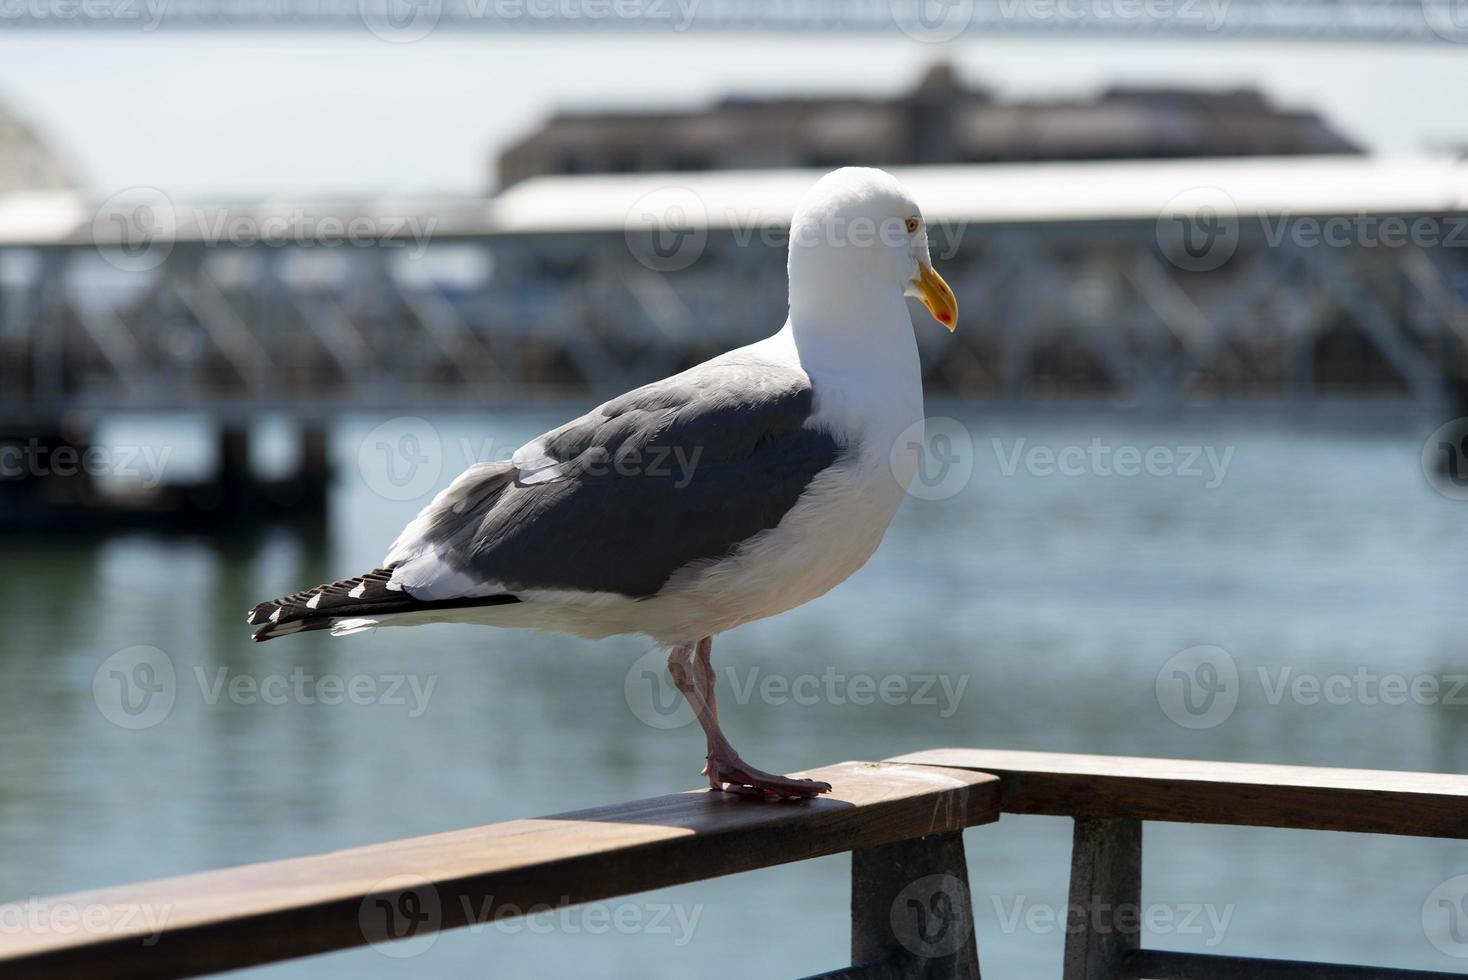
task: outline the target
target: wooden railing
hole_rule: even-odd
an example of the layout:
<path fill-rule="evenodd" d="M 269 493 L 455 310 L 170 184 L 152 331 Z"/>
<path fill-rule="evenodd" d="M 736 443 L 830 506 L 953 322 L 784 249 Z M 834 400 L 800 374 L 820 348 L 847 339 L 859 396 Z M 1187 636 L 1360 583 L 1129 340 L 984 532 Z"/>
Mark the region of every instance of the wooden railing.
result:
<path fill-rule="evenodd" d="M 362 945 L 401 941 L 526 910 L 599 900 L 846 851 L 852 852 L 851 963 L 827 978 L 978 978 L 979 963 L 961 830 L 995 821 L 1001 812 L 1075 817 L 1064 980 L 1188 980 L 1292 978 L 1296 980 L 1404 980 L 1450 974 L 1143 950 L 1138 928 L 1097 928 L 1096 908 L 1140 907 L 1142 823 L 1162 821 L 1468 838 L 1468 777 L 1461 776 L 941 748 L 878 763 L 848 762 L 803 774 L 832 783 L 830 795 L 797 803 L 765 803 L 704 791 L 509 823 L 44 900 L 47 908 L 70 910 L 63 928 L 53 915 L 48 928 L 0 933 L 0 977 L 175 977 L 222 971 Z M 24 911 L 12 905 L 10 919 L 25 921 Z"/>

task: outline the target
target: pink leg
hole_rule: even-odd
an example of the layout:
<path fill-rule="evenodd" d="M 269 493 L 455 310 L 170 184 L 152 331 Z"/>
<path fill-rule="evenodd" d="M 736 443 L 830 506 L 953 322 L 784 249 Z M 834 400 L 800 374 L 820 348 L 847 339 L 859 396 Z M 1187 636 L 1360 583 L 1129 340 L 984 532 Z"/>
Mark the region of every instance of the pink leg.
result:
<path fill-rule="evenodd" d="M 757 796 L 806 798 L 831 791 L 830 785 L 820 781 L 791 778 L 764 772 L 745 764 L 723 734 L 718 723 L 714 692 L 715 678 L 709 659 L 712 638 L 706 636 L 696 645 L 698 661 L 694 662 L 695 644 L 681 644 L 672 648 L 669 655 L 669 669 L 675 684 L 689 702 L 706 736 L 708 754 L 705 769 L 712 789 Z"/>
<path fill-rule="evenodd" d="M 711 637 L 704 637 L 697 643 L 695 651 L 695 680 L 699 686 L 700 693 L 706 701 L 710 715 L 717 727 L 718 721 L 718 711 L 716 699 L 716 676 L 711 665 Z M 713 738 L 706 735 L 706 763 L 701 773 L 711 776 L 711 765 L 707 760 L 712 756 L 715 746 Z M 710 778 L 711 788 L 720 789 L 718 781 Z"/>

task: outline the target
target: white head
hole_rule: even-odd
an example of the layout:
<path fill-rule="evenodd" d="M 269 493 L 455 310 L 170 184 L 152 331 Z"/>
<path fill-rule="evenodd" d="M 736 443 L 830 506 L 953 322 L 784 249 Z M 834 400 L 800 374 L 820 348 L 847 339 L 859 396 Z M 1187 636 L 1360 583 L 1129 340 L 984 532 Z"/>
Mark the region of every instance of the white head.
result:
<path fill-rule="evenodd" d="M 801 199 L 792 221 L 788 264 L 792 320 L 825 317 L 824 306 L 840 302 L 868 303 L 875 298 L 914 296 L 950 331 L 956 327 L 957 305 L 953 292 L 932 268 L 925 225 L 919 207 L 891 175 L 879 169 L 847 167 L 826 174 Z"/>

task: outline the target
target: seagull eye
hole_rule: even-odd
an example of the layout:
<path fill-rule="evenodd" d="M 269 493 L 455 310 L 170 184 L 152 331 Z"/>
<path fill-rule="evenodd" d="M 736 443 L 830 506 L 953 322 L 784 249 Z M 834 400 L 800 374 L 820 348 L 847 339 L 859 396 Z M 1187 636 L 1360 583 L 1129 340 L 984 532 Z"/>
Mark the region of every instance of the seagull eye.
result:
<path fill-rule="evenodd" d="M 913 217 L 909 217 L 905 223 L 906 230 L 909 234 L 913 234 L 917 232 L 921 226 L 921 222 L 919 218 Z"/>

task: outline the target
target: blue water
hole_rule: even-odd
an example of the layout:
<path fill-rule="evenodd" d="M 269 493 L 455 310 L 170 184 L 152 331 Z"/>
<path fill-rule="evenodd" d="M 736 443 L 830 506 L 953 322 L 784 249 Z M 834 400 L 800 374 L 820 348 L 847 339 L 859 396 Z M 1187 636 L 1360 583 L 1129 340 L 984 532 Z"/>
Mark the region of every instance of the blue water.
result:
<path fill-rule="evenodd" d="M 1375 417 L 1369 409 L 1323 419 L 1218 413 L 1151 419 L 1099 409 L 1014 413 L 935 405 L 929 411 L 954 416 L 959 443 L 928 499 L 909 499 L 872 563 L 823 600 L 718 638 L 722 714 L 731 739 L 755 765 L 785 770 L 953 745 L 1439 771 L 1468 768 L 1468 687 L 1448 696 L 1467 667 L 1468 504 L 1436 493 L 1418 461 L 1431 423 Z M 703 745 L 696 728 L 651 726 L 638 663 L 649 644 L 633 637 L 598 642 L 446 625 L 336 639 L 314 634 L 253 646 L 242 616 L 251 602 L 375 566 L 399 527 L 469 460 L 500 454 L 565 417 L 568 407 L 404 421 L 362 417 L 339 422 L 331 440 L 339 474 L 324 535 L 248 528 L 229 540 L 135 534 L 90 541 L 9 541 L 0 602 L 0 899 L 20 899 L 580 808 L 697 787 Z M 1365 962 L 1454 971 L 1468 970 L 1468 945 L 1439 949 L 1424 927 L 1424 904 L 1440 882 L 1468 871 L 1468 844 L 1384 837 L 1148 825 L 1143 903 L 1153 914 L 1149 945 L 1238 954 Z M 446 933 L 405 961 L 368 948 L 256 970 L 261 977 L 472 976 L 799 976 L 844 964 L 849 858 L 839 856 L 605 903 L 604 909 Z M 1008 818 L 965 835 L 986 977 L 1058 975 L 1070 829 L 1062 818 Z M 134 646 L 157 648 L 174 670 L 172 708 L 136 729 L 96 675 L 110 656 Z M 1232 710 L 1199 728 L 1171 685 L 1176 654 L 1216 646 L 1235 672 Z M 1172 461 L 1149 475 L 1050 472 L 1043 451 L 1094 445 L 1113 456 L 1128 446 Z M 112 442 L 160 441 L 173 448 L 170 474 L 198 465 L 203 440 L 186 426 L 133 418 L 105 430 Z M 365 703 L 331 703 L 289 692 L 297 668 L 309 683 L 325 675 L 366 686 Z M 934 677 L 930 698 L 852 703 L 858 676 L 915 687 Z M 1388 704 L 1360 671 L 1438 686 L 1438 695 Z M 803 676 L 836 677 L 813 698 L 779 695 Z M 1290 691 L 1301 674 L 1335 686 L 1330 700 Z M 278 432 L 261 452 L 284 453 Z"/>

